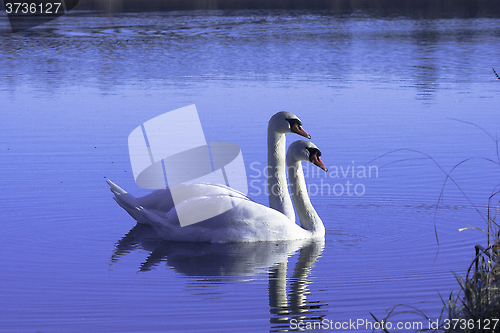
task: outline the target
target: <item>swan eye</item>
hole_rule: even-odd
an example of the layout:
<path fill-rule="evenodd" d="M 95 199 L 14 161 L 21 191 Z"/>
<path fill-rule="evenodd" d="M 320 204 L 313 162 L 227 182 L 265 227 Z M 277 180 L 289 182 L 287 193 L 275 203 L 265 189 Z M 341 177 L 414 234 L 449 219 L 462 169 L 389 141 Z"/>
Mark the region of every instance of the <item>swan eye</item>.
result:
<path fill-rule="evenodd" d="M 286 120 L 289 122 L 290 128 L 294 128 L 292 127 L 296 126 L 300 129 L 302 129 L 302 123 L 299 119 L 293 118 L 287 118 Z"/>
<path fill-rule="evenodd" d="M 321 153 L 319 149 L 315 148 L 305 148 L 308 150 L 309 154 L 309 159 L 312 163 L 313 162 L 312 157 L 313 159 L 313 156 L 317 155 L 318 159 L 321 155 Z"/>

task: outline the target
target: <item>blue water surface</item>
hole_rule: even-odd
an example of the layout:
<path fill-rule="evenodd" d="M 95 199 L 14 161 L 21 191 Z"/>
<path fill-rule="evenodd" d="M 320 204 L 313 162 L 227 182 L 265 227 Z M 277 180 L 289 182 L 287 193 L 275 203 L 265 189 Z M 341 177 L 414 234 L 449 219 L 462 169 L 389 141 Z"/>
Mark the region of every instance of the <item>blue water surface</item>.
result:
<path fill-rule="evenodd" d="M 414 20 L 404 18 L 388 20 L 357 16 L 335 17 L 316 12 L 186 12 L 101 15 L 75 12 L 41 26 L 12 35 L 3 24 L 0 47 L 0 130 L 1 190 L 0 195 L 2 250 L 0 258 L 0 332 L 271 332 L 299 328 L 298 323 L 323 323 L 312 331 L 332 331 L 356 320 L 356 331 L 367 332 L 375 322 L 370 313 L 382 320 L 397 303 L 415 307 L 435 321 L 441 313 L 443 299 L 460 290 L 452 272 L 464 275 L 474 255 L 474 244 L 487 242 L 485 234 L 477 230 L 457 231 L 465 226 L 487 227 L 484 219 L 490 194 L 497 188 L 499 165 L 495 142 L 499 129 L 500 82 L 491 69 L 500 66 L 500 21 L 493 19 Z M 251 198 L 267 206 L 265 193 L 266 129 L 269 116 L 283 109 L 299 115 L 330 170 L 326 175 L 309 167 L 306 179 L 313 202 L 326 227 L 325 243 L 190 244 L 162 242 L 149 227 L 135 226 L 135 221 L 113 201 L 105 180 L 110 179 L 137 196 L 150 192 L 134 184 L 126 140 L 133 129 L 157 115 L 191 104 L 196 104 L 207 141 L 234 142 L 241 147 L 247 174 L 254 186 L 249 188 Z M 396 323 L 429 325 L 428 320 L 406 312 L 391 319 L 396 333 Z M 455 164 L 472 157 L 451 173 L 461 190 L 449 180 L 444 188 L 444 200 L 438 203 L 446 174 Z M 373 166 L 378 171 L 363 177 L 345 171 Z M 289 133 L 288 142 L 300 138 Z"/>

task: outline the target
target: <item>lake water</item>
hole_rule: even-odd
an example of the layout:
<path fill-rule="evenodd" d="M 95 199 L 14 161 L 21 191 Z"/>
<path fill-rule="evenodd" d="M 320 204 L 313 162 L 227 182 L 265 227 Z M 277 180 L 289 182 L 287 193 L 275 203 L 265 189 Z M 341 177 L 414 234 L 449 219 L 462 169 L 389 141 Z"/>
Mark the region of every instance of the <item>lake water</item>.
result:
<path fill-rule="evenodd" d="M 464 275 L 474 255 L 474 244 L 487 242 L 485 234 L 477 230 L 457 231 L 464 226 L 483 227 L 488 197 L 498 184 L 498 159 L 494 141 L 473 122 L 496 138 L 499 130 L 500 83 L 491 68 L 500 68 L 500 23 L 498 19 L 413 20 L 402 18 L 380 19 L 361 16 L 335 17 L 316 12 L 275 12 L 231 11 L 100 15 L 76 12 L 31 30 L 15 34 L 8 33 L 6 17 L 0 17 L 0 129 L 2 254 L 0 258 L 0 332 L 273 332 L 298 328 L 297 323 L 327 321 L 329 326 L 313 330 L 327 332 L 344 325 L 344 330 L 367 332 L 374 321 L 370 313 L 381 319 L 397 304 L 413 305 L 435 321 L 448 294 L 459 290 L 452 272 Z M 312 201 L 327 228 L 324 243 L 190 244 L 162 242 L 149 227 L 135 227 L 135 221 L 113 201 L 105 179 L 110 179 L 138 197 L 149 192 L 134 184 L 126 140 L 133 129 L 157 115 L 191 104 L 196 104 L 207 141 L 233 142 L 240 145 L 250 181 L 249 195 L 259 203 L 267 204 L 261 171 L 266 162 L 266 127 L 269 116 L 283 109 L 297 114 L 323 154 L 322 159 L 330 169 L 326 177 L 308 170 L 307 180 Z M 468 198 L 449 180 L 444 189 L 444 201 L 435 209 L 446 174 L 455 164 L 475 156 L 451 173 Z M 408 313 L 391 318 L 395 330 L 396 323 L 429 325 L 427 320 Z M 379 172 L 363 177 L 342 172 L 369 165 Z M 343 324 L 363 319 L 356 330 Z M 288 143 L 300 137 L 287 135 Z M 477 157 L 491 158 L 496 164 Z M 352 185 L 348 196 L 347 181 Z"/>

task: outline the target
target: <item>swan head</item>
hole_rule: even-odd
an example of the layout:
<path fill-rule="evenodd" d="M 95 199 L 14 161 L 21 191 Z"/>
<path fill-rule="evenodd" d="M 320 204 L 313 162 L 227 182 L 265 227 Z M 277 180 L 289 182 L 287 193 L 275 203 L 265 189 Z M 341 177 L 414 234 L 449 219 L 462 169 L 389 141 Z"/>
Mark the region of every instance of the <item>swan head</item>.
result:
<path fill-rule="evenodd" d="M 311 137 L 302 127 L 302 121 L 295 115 L 289 112 L 281 111 L 272 116 L 269 122 L 269 128 L 275 132 L 282 133 L 295 133 L 310 139 Z"/>
<path fill-rule="evenodd" d="M 299 140 L 292 143 L 289 147 L 287 153 L 287 161 L 308 161 L 314 164 L 326 172 L 329 170 L 327 168 L 321 160 L 321 152 L 316 145 L 311 142 L 304 140 Z"/>

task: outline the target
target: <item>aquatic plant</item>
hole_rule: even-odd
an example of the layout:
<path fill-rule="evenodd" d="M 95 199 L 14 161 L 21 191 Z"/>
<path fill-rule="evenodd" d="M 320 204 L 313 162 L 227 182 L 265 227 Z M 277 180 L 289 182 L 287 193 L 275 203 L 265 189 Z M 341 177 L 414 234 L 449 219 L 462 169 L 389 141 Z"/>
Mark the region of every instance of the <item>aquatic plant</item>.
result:
<path fill-rule="evenodd" d="M 496 160 L 483 157 L 465 159 L 453 166 L 449 172 L 445 172 L 443 168 L 429 155 L 418 151 L 413 151 L 426 156 L 433 161 L 446 175 L 436 207 L 436 211 L 443 198 L 444 189 L 448 180 L 453 182 L 469 202 L 486 222 L 486 230 L 471 226 L 458 229 L 461 231 L 469 229 L 479 229 L 487 235 L 487 246 L 485 247 L 479 244 L 475 245 L 475 255 L 464 277 L 454 274 L 461 289 L 456 293 L 451 293 L 446 300 L 440 295 L 443 306 L 441 313 L 437 319 L 430 318 L 422 311 L 415 307 L 399 304 L 392 307 L 384 318 L 379 319 L 371 312 L 372 317 L 380 324 L 389 322 L 391 318 L 398 315 L 411 313 L 422 318 L 429 323 L 427 326 L 423 325 L 415 331 L 448 332 L 461 332 L 465 333 L 480 332 L 500 332 L 500 226 L 499 222 L 500 200 L 500 184 L 496 185 L 488 199 L 486 216 L 475 206 L 451 175 L 454 170 L 473 159 L 482 159 L 500 166 L 499 139 L 494 137 L 483 128 L 475 124 L 457 119 L 452 119 L 477 127 L 485 133 L 495 142 L 496 152 Z M 382 327 L 381 332 L 389 333 L 388 328 Z M 493 69 L 494 74 L 500 79 L 498 73 Z"/>
<path fill-rule="evenodd" d="M 500 332 L 500 243 L 499 234 L 500 230 L 497 219 L 500 206 L 499 191 L 490 196 L 488 207 L 488 219 L 491 223 L 489 231 L 481 230 L 488 234 L 489 245 L 485 248 L 479 244 L 475 246 L 476 255 L 468 269 L 465 277 L 454 274 L 460 288 L 457 294 L 451 292 L 447 299 L 441 298 L 443 305 L 440 315 L 436 320 L 427 316 L 421 309 L 403 304 L 399 304 L 392 307 L 384 319 L 378 319 L 374 314 L 370 313 L 375 320 L 380 324 L 389 322 L 391 318 L 398 315 L 411 313 L 423 318 L 428 325 L 422 325 L 417 331 L 443 332 L 450 333 Z M 381 332 L 390 333 L 387 328 L 383 328 Z M 490 204 L 494 198 L 495 205 Z"/>
<path fill-rule="evenodd" d="M 455 297 L 452 292 L 448 300 L 443 302 L 443 311 L 447 313 L 446 318 L 442 319 L 439 330 L 445 332 L 500 332 L 500 245 L 499 234 L 500 230 L 497 220 L 500 204 L 498 197 L 500 190 L 490 196 L 488 202 L 488 231 L 483 230 L 488 236 L 488 246 L 485 248 L 479 244 L 475 246 L 476 255 L 468 269 L 465 278 L 454 274 L 461 289 Z"/>

